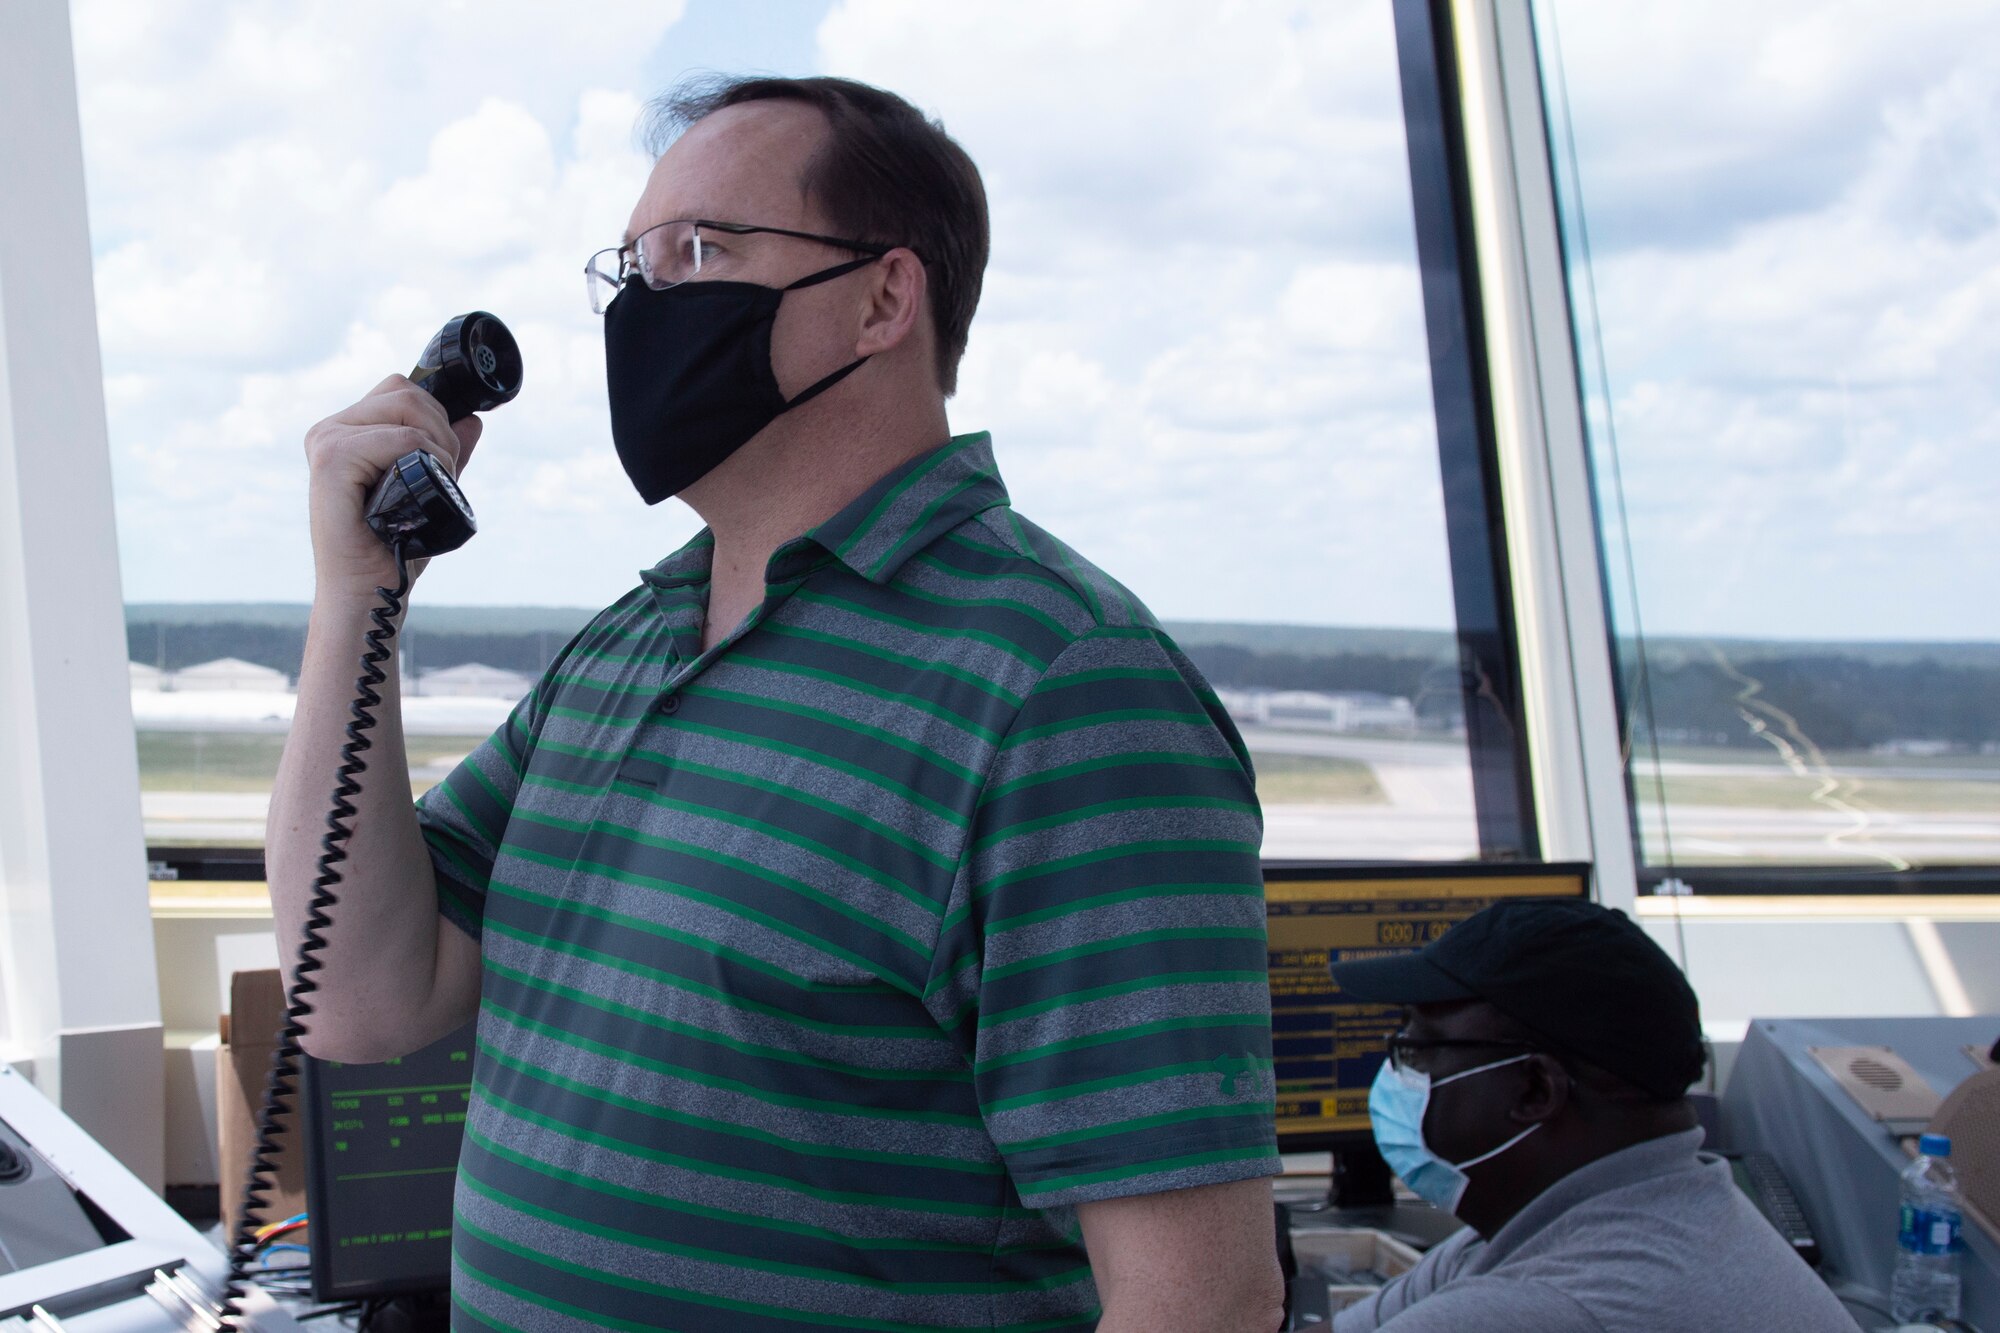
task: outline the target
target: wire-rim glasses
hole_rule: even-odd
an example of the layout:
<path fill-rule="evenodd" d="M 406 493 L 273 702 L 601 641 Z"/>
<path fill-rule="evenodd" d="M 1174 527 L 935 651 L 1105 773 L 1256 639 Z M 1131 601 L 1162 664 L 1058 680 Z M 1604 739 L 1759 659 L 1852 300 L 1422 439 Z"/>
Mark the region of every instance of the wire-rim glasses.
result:
<path fill-rule="evenodd" d="M 1388 1040 L 1388 1059 L 1392 1067 L 1399 1071 L 1428 1072 L 1412 1057 L 1418 1053 L 1444 1049 L 1513 1049 L 1540 1053 L 1544 1049 L 1534 1043 L 1512 1040 L 1460 1039 L 1415 1039 L 1398 1032 Z"/>
<path fill-rule="evenodd" d="M 699 219 L 676 219 L 650 227 L 624 245 L 602 249 L 591 256 L 585 270 L 592 311 L 601 315 L 628 282 L 637 276 L 653 290 L 663 290 L 695 278 L 720 244 L 704 238 L 704 232 L 732 235 L 770 234 L 818 242 L 868 255 L 881 256 L 896 247 L 790 229 Z"/>

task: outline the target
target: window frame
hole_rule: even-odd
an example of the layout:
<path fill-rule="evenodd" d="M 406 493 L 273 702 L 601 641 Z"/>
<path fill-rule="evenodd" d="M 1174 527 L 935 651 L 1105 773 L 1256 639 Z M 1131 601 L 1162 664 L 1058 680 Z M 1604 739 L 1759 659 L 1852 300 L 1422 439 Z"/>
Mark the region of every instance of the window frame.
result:
<path fill-rule="evenodd" d="M 1544 850 L 1535 799 L 1512 564 L 1508 552 L 1486 325 L 1486 301 L 1474 231 L 1463 94 L 1456 59 L 1457 42 L 1449 0 L 1393 0 L 1410 181 L 1428 338 L 1435 418 L 1480 860 L 1540 861 Z"/>

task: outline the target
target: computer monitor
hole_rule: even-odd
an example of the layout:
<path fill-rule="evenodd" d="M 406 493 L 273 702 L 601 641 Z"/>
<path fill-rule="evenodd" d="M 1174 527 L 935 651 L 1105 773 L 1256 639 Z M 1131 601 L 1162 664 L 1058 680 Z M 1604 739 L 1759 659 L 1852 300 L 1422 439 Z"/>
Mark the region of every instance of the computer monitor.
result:
<path fill-rule="evenodd" d="M 1367 1105 L 1369 1090 L 1403 1014 L 1398 1006 L 1343 1002 L 1329 975 L 1329 963 L 1415 951 L 1469 916 L 1502 899 L 1589 896 L 1590 868 L 1587 864 L 1472 864 L 1396 867 L 1297 864 L 1265 866 L 1279 1149 L 1285 1153 L 1333 1151 L 1336 1194 L 1342 1203 L 1387 1202 L 1388 1173 L 1373 1149 Z"/>
<path fill-rule="evenodd" d="M 376 1064 L 349 1065 L 306 1057 L 302 1061 L 312 1293 L 316 1301 L 338 1302 L 440 1291 L 448 1287 L 454 1186 L 470 1093 L 473 1024 L 402 1059 Z"/>

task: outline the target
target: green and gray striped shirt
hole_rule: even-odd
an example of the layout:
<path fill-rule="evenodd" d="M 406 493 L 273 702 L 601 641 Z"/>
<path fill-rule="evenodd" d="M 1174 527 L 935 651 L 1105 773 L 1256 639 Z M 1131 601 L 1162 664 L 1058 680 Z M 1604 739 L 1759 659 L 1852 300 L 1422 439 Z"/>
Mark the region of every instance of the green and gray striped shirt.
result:
<path fill-rule="evenodd" d="M 985 435 L 968 435 L 908 464 L 769 562 L 765 600 L 734 636 L 706 654 L 699 649 L 713 543 L 702 533 L 570 642 L 506 725 L 419 804 L 447 918 L 481 940 L 484 968 L 473 1091 L 458 1186 L 453 1268 L 456 1327 L 551 1330 L 1090 1329 L 1098 1309 L 1073 1205 L 1275 1173 L 1260 825 L 1247 753 L 1209 688 L 1133 596 L 1010 508 Z"/>

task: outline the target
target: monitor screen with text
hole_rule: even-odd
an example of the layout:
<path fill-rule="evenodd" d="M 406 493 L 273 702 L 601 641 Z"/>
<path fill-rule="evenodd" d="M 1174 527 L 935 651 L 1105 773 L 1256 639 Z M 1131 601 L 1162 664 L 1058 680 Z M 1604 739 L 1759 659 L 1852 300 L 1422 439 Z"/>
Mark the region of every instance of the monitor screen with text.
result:
<path fill-rule="evenodd" d="M 1588 896 L 1590 876 L 1587 864 L 1395 867 L 1266 866 L 1267 923 L 1280 1152 L 1313 1151 L 1369 1136 L 1368 1091 L 1403 1015 L 1400 1006 L 1344 1002 L 1329 976 L 1330 963 L 1415 951 L 1481 909 L 1502 899 Z"/>

